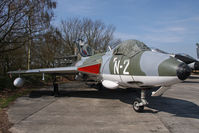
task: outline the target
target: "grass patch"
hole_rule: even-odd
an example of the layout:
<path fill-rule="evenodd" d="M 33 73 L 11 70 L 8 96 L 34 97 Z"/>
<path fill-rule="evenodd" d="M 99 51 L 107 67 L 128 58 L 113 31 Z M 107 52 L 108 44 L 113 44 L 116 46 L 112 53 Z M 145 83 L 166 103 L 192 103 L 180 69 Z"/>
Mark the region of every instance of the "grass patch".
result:
<path fill-rule="evenodd" d="M 53 76 L 45 74 L 45 81 L 42 81 L 42 75 L 40 74 L 30 74 L 28 75 L 21 75 L 21 79 L 22 77 L 25 81 L 25 87 L 23 88 L 17 88 L 13 86 L 13 82 L 17 77 L 17 75 L 13 75 L 12 78 L 11 78 L 7 76 L 0 76 L 0 110 L 7 107 L 14 101 L 19 97 L 29 94 L 33 89 L 34 87 L 35 89 L 42 86 L 49 85 L 50 82 L 52 85 L 52 77 Z M 60 81 L 64 82 L 68 82 L 69 81 L 65 78 L 64 78 Z M 60 80 L 58 77 L 58 81 Z"/>
<path fill-rule="evenodd" d="M 45 81 L 42 81 L 42 74 L 25 74 L 20 76 L 22 77 L 20 78 L 24 79 L 25 83 L 25 85 L 30 85 L 39 86 L 44 85 L 49 82 L 52 82 L 52 77 L 51 75 L 47 75 L 46 73 L 45 77 Z M 17 88 L 13 86 L 13 81 L 19 76 L 16 74 L 14 75 L 13 73 L 12 77 L 10 77 L 7 75 L 0 75 L 0 92 L 4 90 L 11 89 L 9 90 L 14 90 Z"/>
<path fill-rule="evenodd" d="M 14 101 L 17 97 L 20 97 L 17 95 L 13 95 L 15 96 L 9 96 L 11 97 L 1 99 L 0 102 L 0 108 L 4 108 L 8 106 L 9 104 L 10 103 Z"/>
<path fill-rule="evenodd" d="M 42 86 L 46 84 L 47 82 L 51 81 L 51 76 L 47 75 L 45 77 L 46 80 L 44 81 L 40 80 L 42 79 L 42 75 L 36 74 L 32 74 L 28 75 L 24 75 L 20 76 L 25 80 L 25 86 L 27 87 L 21 88 L 17 88 L 13 86 L 13 81 L 19 76 L 17 75 L 13 75 L 11 79 L 8 75 L 2 76 L 0 74 L 0 109 L 6 108 L 7 107 L 14 101 L 19 97 L 29 94 L 33 89 L 29 89 L 31 88 L 35 88 L 37 86 Z"/>
<path fill-rule="evenodd" d="M 31 89 L 26 89 L 22 88 L 20 89 L 8 92 L 3 92 L 0 96 L 0 109 L 2 109 L 8 107 L 10 104 L 11 103 L 17 99 L 17 98 L 28 94 L 33 90 Z"/>

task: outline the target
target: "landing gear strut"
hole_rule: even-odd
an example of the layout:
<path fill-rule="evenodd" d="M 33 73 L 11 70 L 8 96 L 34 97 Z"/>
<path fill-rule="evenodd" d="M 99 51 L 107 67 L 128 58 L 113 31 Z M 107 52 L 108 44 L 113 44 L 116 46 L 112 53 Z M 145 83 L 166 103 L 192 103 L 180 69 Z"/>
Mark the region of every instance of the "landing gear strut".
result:
<path fill-rule="evenodd" d="M 142 112 L 144 109 L 144 105 L 145 107 L 148 103 L 146 100 L 146 89 L 142 89 L 141 92 L 141 98 L 135 98 L 133 102 L 133 109 L 137 112 Z"/>
<path fill-rule="evenodd" d="M 54 76 L 53 85 L 53 95 L 56 97 L 60 96 L 59 95 L 59 87 L 57 82 L 56 81 L 56 76 Z"/>

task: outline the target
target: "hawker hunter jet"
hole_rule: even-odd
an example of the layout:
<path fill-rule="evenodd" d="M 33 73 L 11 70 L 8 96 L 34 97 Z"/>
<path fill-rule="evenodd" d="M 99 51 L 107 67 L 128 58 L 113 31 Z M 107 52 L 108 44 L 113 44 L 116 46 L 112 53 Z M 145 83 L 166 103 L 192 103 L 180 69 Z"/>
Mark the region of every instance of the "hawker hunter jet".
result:
<path fill-rule="evenodd" d="M 113 49 L 106 52 L 89 56 L 85 47 L 83 51 L 79 50 L 80 53 L 84 55 L 74 66 L 68 67 L 51 68 L 14 71 L 12 71 L 7 73 L 14 74 L 21 74 L 38 73 L 45 74 L 43 73 L 54 74 L 76 74 L 77 79 L 82 77 L 83 79 L 87 78 L 92 79 L 102 85 L 106 88 L 110 89 L 123 88 L 127 88 L 138 89 L 141 93 L 140 97 L 134 99 L 133 103 L 132 101 L 133 109 L 137 112 L 141 112 L 148 103 L 146 99 L 146 91 L 153 90 L 150 96 L 160 96 L 172 85 L 181 82 L 187 78 L 190 74 L 191 70 L 186 64 L 167 54 L 156 52 L 152 52 L 150 48 L 143 43 L 139 41 L 135 40 L 128 40 L 123 42 Z M 23 81 L 20 77 L 14 80 L 14 85 L 20 87 L 23 85 Z M 57 92 L 58 88 L 58 84 L 54 83 L 54 92 Z M 82 43 L 80 47 L 79 48 L 83 47 Z M 158 88 L 154 91 L 153 88 Z"/>

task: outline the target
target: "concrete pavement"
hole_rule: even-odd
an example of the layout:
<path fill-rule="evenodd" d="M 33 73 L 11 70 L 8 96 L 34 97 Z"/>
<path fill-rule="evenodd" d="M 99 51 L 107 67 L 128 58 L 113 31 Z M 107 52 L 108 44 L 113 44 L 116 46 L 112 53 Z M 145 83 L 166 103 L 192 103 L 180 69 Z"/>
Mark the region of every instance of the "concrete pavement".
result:
<path fill-rule="evenodd" d="M 52 96 L 49 88 L 43 88 L 37 91 L 33 91 L 30 95 L 18 98 L 14 104 L 8 109 L 9 120 L 15 125 L 9 130 L 14 133 L 41 133 L 45 132 L 52 133 L 56 132 L 65 133 L 106 133 L 104 132 L 113 133 L 130 133 L 134 132 L 145 133 L 152 133 L 156 132 L 167 133 L 171 132 L 174 133 L 186 133 L 188 132 L 199 133 L 199 127 L 199 77 L 193 77 L 185 82 L 175 85 L 162 96 L 164 97 L 151 98 L 149 107 L 146 107 L 144 113 L 137 113 L 132 109 L 131 104 L 133 97 L 135 97 L 135 92 L 130 90 L 108 90 L 98 91 L 93 88 L 88 88 L 84 83 L 74 82 L 60 85 L 61 91 L 61 97 L 56 98 Z"/>

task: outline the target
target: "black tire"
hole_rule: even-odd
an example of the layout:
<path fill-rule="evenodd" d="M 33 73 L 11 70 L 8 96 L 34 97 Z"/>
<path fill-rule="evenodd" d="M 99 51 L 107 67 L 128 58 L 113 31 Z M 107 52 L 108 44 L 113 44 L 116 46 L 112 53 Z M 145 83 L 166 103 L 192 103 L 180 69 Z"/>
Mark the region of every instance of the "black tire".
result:
<path fill-rule="evenodd" d="M 136 98 L 135 100 L 134 98 L 133 104 L 134 105 L 132 105 L 134 110 L 137 112 L 143 112 L 144 108 L 144 106 L 137 106 L 137 103 L 138 105 L 141 101 L 141 99 L 140 98 Z"/>

